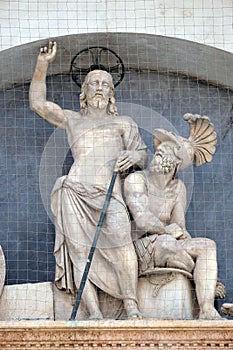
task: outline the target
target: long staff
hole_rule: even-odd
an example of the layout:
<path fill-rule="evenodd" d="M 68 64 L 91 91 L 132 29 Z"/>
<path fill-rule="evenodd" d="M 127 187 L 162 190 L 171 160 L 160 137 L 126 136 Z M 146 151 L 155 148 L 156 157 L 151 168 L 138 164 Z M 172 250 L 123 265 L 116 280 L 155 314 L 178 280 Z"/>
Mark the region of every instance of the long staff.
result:
<path fill-rule="evenodd" d="M 68 319 L 72 321 L 75 320 L 80 303 L 83 292 L 87 279 L 89 271 L 92 261 L 95 250 L 100 233 L 106 213 L 107 209 L 109 205 L 115 182 L 118 172 L 115 166 L 106 196 L 102 211 L 99 220 L 97 227 L 92 244 L 91 248 L 90 249 L 85 268 L 83 274 L 78 291 L 76 299 L 71 315 L 70 319 Z"/>

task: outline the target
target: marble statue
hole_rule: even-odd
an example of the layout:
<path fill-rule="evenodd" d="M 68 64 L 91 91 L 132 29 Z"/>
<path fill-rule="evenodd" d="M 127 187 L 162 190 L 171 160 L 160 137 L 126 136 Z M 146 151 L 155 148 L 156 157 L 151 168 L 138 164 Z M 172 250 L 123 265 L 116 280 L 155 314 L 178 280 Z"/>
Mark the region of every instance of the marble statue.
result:
<path fill-rule="evenodd" d="M 148 273 L 156 267 L 167 267 L 181 269 L 193 274 L 197 299 L 200 311 L 199 319 L 216 319 L 221 318 L 214 306 L 214 302 L 217 277 L 216 245 L 213 240 L 206 238 L 192 238 L 186 229 L 185 223 L 186 189 L 184 183 L 175 177 L 176 173 L 190 165 L 194 159 L 196 166 L 212 160 L 212 155 L 215 151 L 216 134 L 213 130 L 213 126 L 207 117 L 202 117 L 198 115 L 187 114 L 183 117 L 190 123 L 190 138 L 186 139 L 162 129 L 156 129 L 153 134 L 156 151 L 148 169 L 129 174 L 125 181 L 124 188 L 126 202 L 134 219 L 136 226 L 135 237 L 135 246 L 139 260 L 139 274 Z"/>
<path fill-rule="evenodd" d="M 107 190 L 116 161 L 119 173 L 123 172 L 135 165 L 143 170 L 147 161 L 147 154 L 146 147 L 140 136 L 137 126 L 130 117 L 117 115 L 114 96 L 114 88 L 111 75 L 105 71 L 95 70 L 88 73 L 82 87 L 82 92 L 80 96 L 80 112 L 62 109 L 56 104 L 46 100 L 46 74 L 48 66 L 56 57 L 57 46 L 55 42 L 50 42 L 48 46 L 43 47 L 38 57 L 36 67 L 30 87 L 30 108 L 40 116 L 53 125 L 65 129 L 74 160 L 68 175 L 58 179 L 54 187 L 52 195 L 52 204 L 56 233 L 55 250 L 56 268 L 55 283 L 58 288 L 74 294 L 79 287 L 84 268 L 102 208 Z M 122 301 L 128 318 L 136 318 L 141 317 L 137 304 L 137 298 L 138 262 L 131 236 L 131 230 L 129 216 L 122 195 L 120 176 L 118 174 L 110 203 L 94 256 L 82 298 L 88 311 L 90 319 L 99 319 L 103 318 L 100 308 L 97 293 L 97 288 Z"/>

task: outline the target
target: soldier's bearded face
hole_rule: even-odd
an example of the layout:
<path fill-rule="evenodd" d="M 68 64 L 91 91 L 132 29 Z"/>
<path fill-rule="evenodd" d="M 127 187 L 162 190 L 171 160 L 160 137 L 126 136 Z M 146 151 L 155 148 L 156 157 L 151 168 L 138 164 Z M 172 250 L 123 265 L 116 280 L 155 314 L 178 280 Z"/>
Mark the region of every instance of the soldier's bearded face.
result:
<path fill-rule="evenodd" d="M 153 172 L 160 174 L 167 174 L 174 171 L 176 166 L 177 161 L 171 148 L 166 146 L 165 148 L 163 144 L 162 144 L 157 147 L 157 148 L 156 152 L 150 165 L 150 171 Z"/>

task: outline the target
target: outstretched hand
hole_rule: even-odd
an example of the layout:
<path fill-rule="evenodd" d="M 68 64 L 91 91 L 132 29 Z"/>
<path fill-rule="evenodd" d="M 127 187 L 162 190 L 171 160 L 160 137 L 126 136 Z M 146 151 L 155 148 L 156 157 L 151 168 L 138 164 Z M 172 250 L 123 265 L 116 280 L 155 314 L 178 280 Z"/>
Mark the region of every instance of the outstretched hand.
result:
<path fill-rule="evenodd" d="M 48 46 L 41 47 L 39 57 L 38 55 L 38 59 L 39 61 L 51 63 L 55 59 L 57 50 L 57 43 L 55 42 L 49 42 Z"/>
<path fill-rule="evenodd" d="M 140 161 L 140 156 L 138 152 L 136 151 L 132 151 L 126 150 L 128 151 L 123 151 L 118 158 L 117 162 L 117 166 L 119 171 L 125 171 L 131 167 L 132 166 L 136 164 Z"/>

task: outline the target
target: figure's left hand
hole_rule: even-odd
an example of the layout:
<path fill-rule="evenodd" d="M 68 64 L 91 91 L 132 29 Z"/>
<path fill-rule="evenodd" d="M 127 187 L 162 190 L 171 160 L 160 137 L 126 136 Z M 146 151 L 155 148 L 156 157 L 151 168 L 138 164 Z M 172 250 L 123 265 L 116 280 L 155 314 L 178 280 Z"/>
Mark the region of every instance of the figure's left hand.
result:
<path fill-rule="evenodd" d="M 123 151 L 118 158 L 117 162 L 117 166 L 119 171 L 125 171 L 131 167 L 132 166 L 136 164 L 140 161 L 140 156 L 139 152 L 135 151 L 131 151 L 127 150 L 128 151 Z"/>

